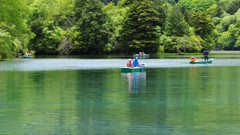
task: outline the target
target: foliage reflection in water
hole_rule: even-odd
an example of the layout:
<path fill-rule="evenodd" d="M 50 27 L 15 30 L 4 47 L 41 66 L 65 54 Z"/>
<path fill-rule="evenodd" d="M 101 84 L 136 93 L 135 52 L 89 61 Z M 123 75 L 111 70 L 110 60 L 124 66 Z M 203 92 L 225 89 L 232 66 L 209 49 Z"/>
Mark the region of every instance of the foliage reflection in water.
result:
<path fill-rule="evenodd" d="M 240 94 L 239 90 L 240 86 L 238 82 L 240 74 L 240 67 L 236 66 L 232 67 L 222 66 L 203 66 L 199 67 L 163 68 L 148 69 L 143 73 L 122 74 L 119 69 L 101 70 L 77 70 L 45 71 L 1 71 L 0 74 L 0 134 L 46 134 L 51 135 L 56 134 L 60 135 L 71 134 L 77 135 L 82 134 L 86 135 L 95 134 L 118 134 L 131 135 L 135 134 L 142 135 L 150 134 L 187 135 L 192 134 L 196 135 L 209 134 L 213 135 L 226 134 L 236 135 L 240 133 L 239 127 L 240 115 L 239 101 Z"/>

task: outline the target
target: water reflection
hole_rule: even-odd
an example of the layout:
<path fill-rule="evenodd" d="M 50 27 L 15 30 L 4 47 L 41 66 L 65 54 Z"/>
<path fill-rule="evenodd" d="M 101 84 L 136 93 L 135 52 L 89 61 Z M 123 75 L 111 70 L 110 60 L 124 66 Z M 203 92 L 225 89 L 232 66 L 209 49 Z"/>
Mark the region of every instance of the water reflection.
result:
<path fill-rule="evenodd" d="M 129 93 L 136 94 L 138 94 L 140 92 L 145 92 L 146 88 L 146 72 L 136 72 L 132 73 L 123 73 L 121 74 L 123 79 L 127 82 L 128 86 L 128 89 Z"/>
<path fill-rule="evenodd" d="M 11 71 L 7 72 L 0 72 L 0 135 L 14 134 L 31 135 L 104 135 L 102 134 L 141 135 L 212 135 L 227 134 L 236 135 L 240 135 L 240 109 L 239 104 L 240 90 L 240 66 L 236 67 L 228 67 L 200 66 L 202 67 L 178 68 L 168 68 L 152 69 L 148 68 L 147 72 L 141 73 L 129 73 L 121 74 L 119 69 L 115 70 L 81 70 L 22 72 Z"/>

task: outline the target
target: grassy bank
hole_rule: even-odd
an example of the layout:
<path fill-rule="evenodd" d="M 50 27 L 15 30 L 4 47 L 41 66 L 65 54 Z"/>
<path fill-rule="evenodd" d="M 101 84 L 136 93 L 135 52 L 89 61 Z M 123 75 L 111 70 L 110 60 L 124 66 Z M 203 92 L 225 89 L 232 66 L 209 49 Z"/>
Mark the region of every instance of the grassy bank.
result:
<path fill-rule="evenodd" d="M 191 58 L 189 57 L 194 56 L 198 58 L 203 58 L 203 54 L 201 53 L 185 53 L 182 55 L 180 55 L 176 53 L 158 53 L 158 54 L 153 56 L 153 57 L 158 58 Z M 212 58 L 240 58 L 240 51 L 210 51 L 209 53 L 209 57 Z"/>

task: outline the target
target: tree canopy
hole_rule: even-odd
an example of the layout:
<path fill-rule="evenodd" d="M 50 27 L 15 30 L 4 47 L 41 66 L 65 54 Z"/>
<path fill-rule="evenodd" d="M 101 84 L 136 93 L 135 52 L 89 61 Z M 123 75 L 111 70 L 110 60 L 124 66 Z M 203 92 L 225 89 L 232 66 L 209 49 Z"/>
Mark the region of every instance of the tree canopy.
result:
<path fill-rule="evenodd" d="M 118 53 L 135 53 L 142 51 L 149 53 L 166 52 L 176 52 L 180 51 L 189 52 L 198 52 L 205 48 L 210 49 L 240 50 L 240 0 L 50 0 L 0 0 L 0 59 L 4 58 L 13 57 L 19 53 L 23 53 L 31 51 L 37 54 L 45 54 L 66 55 Z"/>
<path fill-rule="evenodd" d="M 11 57 L 24 49 L 25 49 L 26 45 L 27 45 L 30 38 L 33 37 L 28 25 L 27 24 L 27 18 L 29 14 L 29 12 L 27 9 L 26 5 L 20 0 L 11 1 L 7 0 L 0 0 L 0 50 L 0 58 Z"/>
<path fill-rule="evenodd" d="M 154 53 L 156 54 L 159 43 L 159 36 L 160 30 L 158 26 L 160 19 L 158 18 L 159 14 L 154 8 L 152 2 L 148 0 L 141 0 L 132 5 L 132 6 L 128 12 L 127 15 L 125 22 L 124 22 L 121 34 L 122 38 L 122 49 L 125 52 L 131 53 L 135 52 L 136 53 L 142 51 Z"/>

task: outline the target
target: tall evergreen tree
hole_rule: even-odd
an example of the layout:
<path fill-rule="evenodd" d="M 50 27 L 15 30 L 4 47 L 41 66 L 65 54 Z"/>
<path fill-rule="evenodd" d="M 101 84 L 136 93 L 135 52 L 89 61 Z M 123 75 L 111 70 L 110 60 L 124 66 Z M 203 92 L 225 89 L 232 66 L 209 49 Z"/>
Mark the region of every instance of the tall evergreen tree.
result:
<path fill-rule="evenodd" d="M 108 41 L 106 29 L 105 30 L 106 15 L 102 10 L 103 3 L 102 3 L 98 0 L 85 0 L 84 7 L 83 5 L 81 13 L 80 17 L 81 17 L 78 21 L 76 25 L 78 33 L 77 38 L 75 42 L 75 48 L 73 53 L 90 54 L 99 54 L 103 53 L 106 45 Z"/>
<path fill-rule="evenodd" d="M 122 49 L 124 52 L 131 53 L 136 53 L 140 51 L 144 51 L 148 53 L 156 53 L 158 49 L 159 43 L 159 37 L 160 29 L 158 25 L 160 20 L 159 18 L 159 14 L 155 9 L 151 0 L 141 0 L 131 5 L 126 19 L 123 25 L 123 28 L 121 32 L 122 42 Z"/>

